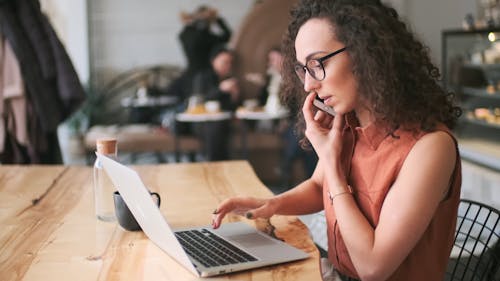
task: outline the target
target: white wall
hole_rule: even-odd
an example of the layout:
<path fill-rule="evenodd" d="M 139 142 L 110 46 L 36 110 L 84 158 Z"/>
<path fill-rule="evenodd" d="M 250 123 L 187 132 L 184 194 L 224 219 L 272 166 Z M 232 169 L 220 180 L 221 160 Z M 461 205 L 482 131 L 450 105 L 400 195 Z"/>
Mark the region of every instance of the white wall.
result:
<path fill-rule="evenodd" d="M 91 52 L 91 67 L 94 72 L 96 85 L 101 85 L 113 75 L 137 67 L 160 64 L 172 64 L 185 67 L 186 62 L 178 39 L 178 35 L 182 28 L 179 15 L 181 11 L 193 12 L 199 5 L 205 4 L 217 8 L 220 14 L 227 22 L 233 31 L 238 29 L 239 24 L 252 4 L 253 0 L 216 0 L 208 1 L 194 0 L 176 1 L 154 0 L 143 1 L 137 0 L 89 0 L 89 11 Z"/>
<path fill-rule="evenodd" d="M 89 60 L 87 22 L 87 13 L 86 0 L 73 0 L 69 1 L 65 0 L 41 0 L 42 11 L 47 15 L 52 25 L 66 49 L 70 57 L 82 83 L 85 84 L 89 81 Z"/>
<path fill-rule="evenodd" d="M 439 68 L 441 65 L 441 31 L 447 29 L 458 29 L 462 27 L 462 22 L 466 14 L 471 13 L 475 18 L 477 14 L 476 1 L 472 0 L 386 0 L 382 2 L 388 3 L 394 7 L 410 27 L 412 31 L 416 33 L 418 38 L 427 46 L 430 48 L 430 54 L 433 61 Z"/>
<path fill-rule="evenodd" d="M 114 72 L 125 70 L 137 66 L 166 63 L 184 66 L 186 63 L 176 36 L 182 28 L 178 15 L 181 10 L 191 11 L 203 3 L 218 8 L 233 30 L 237 30 L 240 22 L 254 1 L 250 0 L 211 0 L 207 1 L 197 0 L 174 1 L 154 0 L 143 1 L 137 0 L 41 0 L 43 8 L 47 11 L 56 30 L 64 43 L 83 83 L 89 79 L 89 69 Z M 439 67 L 441 63 L 441 30 L 451 28 L 459 28 L 466 13 L 476 14 L 476 0 L 384 0 L 391 3 L 407 21 L 423 42 L 430 47 L 432 59 Z M 90 41 L 92 50 L 90 66 L 87 34 L 91 35 Z M 93 28 L 87 33 L 87 13 L 89 16 L 89 23 Z M 87 1 L 90 10 L 87 12 Z"/>
<path fill-rule="evenodd" d="M 406 1 L 405 6 L 405 11 L 401 14 L 405 15 L 413 30 L 418 34 L 420 39 L 430 48 L 433 62 L 440 67 L 441 63 L 441 31 L 445 29 L 454 29 L 461 28 L 463 19 L 467 13 L 471 13 L 476 17 L 476 2 L 472 0 L 399 0 Z"/>

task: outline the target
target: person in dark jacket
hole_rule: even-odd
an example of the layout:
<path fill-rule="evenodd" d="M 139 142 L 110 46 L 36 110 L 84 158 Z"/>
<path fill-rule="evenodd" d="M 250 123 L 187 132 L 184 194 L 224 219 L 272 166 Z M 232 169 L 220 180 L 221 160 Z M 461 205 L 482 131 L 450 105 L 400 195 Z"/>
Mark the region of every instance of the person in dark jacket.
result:
<path fill-rule="evenodd" d="M 196 71 L 210 68 L 210 55 L 214 47 L 227 43 L 231 36 L 231 31 L 224 20 L 224 19 L 218 16 L 217 10 L 206 6 L 201 6 L 196 12 L 190 15 L 182 14 L 181 16 L 185 25 L 179 36 L 180 41 L 188 63 L 187 72 L 196 72 Z M 220 33 L 216 33 L 212 30 L 214 26 L 220 30 Z"/>
<path fill-rule="evenodd" d="M 231 31 L 223 18 L 219 17 L 217 10 L 207 6 L 200 6 L 193 14 L 181 13 L 181 19 L 185 25 L 179 35 L 179 39 L 181 43 L 183 51 L 187 60 L 187 67 L 180 77 L 173 81 L 166 94 L 179 96 L 180 99 L 184 99 L 192 94 L 193 79 L 197 74 L 211 69 L 210 57 L 213 52 L 215 47 L 223 45 L 227 43 L 231 36 Z M 215 33 L 212 29 L 219 29 L 220 33 Z M 181 92 L 177 91 L 180 87 L 184 90 Z"/>

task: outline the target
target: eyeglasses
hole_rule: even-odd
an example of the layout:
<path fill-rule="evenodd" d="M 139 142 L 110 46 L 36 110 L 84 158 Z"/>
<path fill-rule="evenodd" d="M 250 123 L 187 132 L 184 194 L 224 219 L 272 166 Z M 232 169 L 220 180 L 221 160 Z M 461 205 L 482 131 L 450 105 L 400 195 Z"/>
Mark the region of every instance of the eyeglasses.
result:
<path fill-rule="evenodd" d="M 311 59 L 307 61 L 305 65 L 300 65 L 302 64 L 297 63 L 294 68 L 297 75 L 303 84 L 305 80 L 306 71 L 311 77 L 318 81 L 322 81 L 326 76 L 323 62 L 332 57 L 346 50 L 346 46 L 342 48 L 324 56 L 316 59 Z"/>

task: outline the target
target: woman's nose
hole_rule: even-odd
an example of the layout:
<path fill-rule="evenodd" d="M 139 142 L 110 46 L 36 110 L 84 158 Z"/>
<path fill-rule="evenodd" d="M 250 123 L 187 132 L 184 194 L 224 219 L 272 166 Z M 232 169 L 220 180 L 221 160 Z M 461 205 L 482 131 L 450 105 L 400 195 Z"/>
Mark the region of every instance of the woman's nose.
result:
<path fill-rule="evenodd" d="M 312 90 L 317 88 L 319 84 L 319 81 L 318 81 L 311 76 L 307 70 L 304 77 L 304 90 L 307 92 L 311 92 Z"/>

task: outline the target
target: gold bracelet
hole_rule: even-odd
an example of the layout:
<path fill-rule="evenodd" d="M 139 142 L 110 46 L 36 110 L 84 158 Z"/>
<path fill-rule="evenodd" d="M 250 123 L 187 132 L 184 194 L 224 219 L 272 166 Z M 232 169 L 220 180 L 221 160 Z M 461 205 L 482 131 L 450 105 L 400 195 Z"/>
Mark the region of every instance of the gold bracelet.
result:
<path fill-rule="evenodd" d="M 334 195 L 331 194 L 330 190 L 328 190 L 328 196 L 330 200 L 332 205 L 333 205 L 333 200 L 338 196 L 346 194 L 352 194 L 354 193 L 352 187 L 349 185 L 347 185 L 347 191 L 340 192 Z"/>

